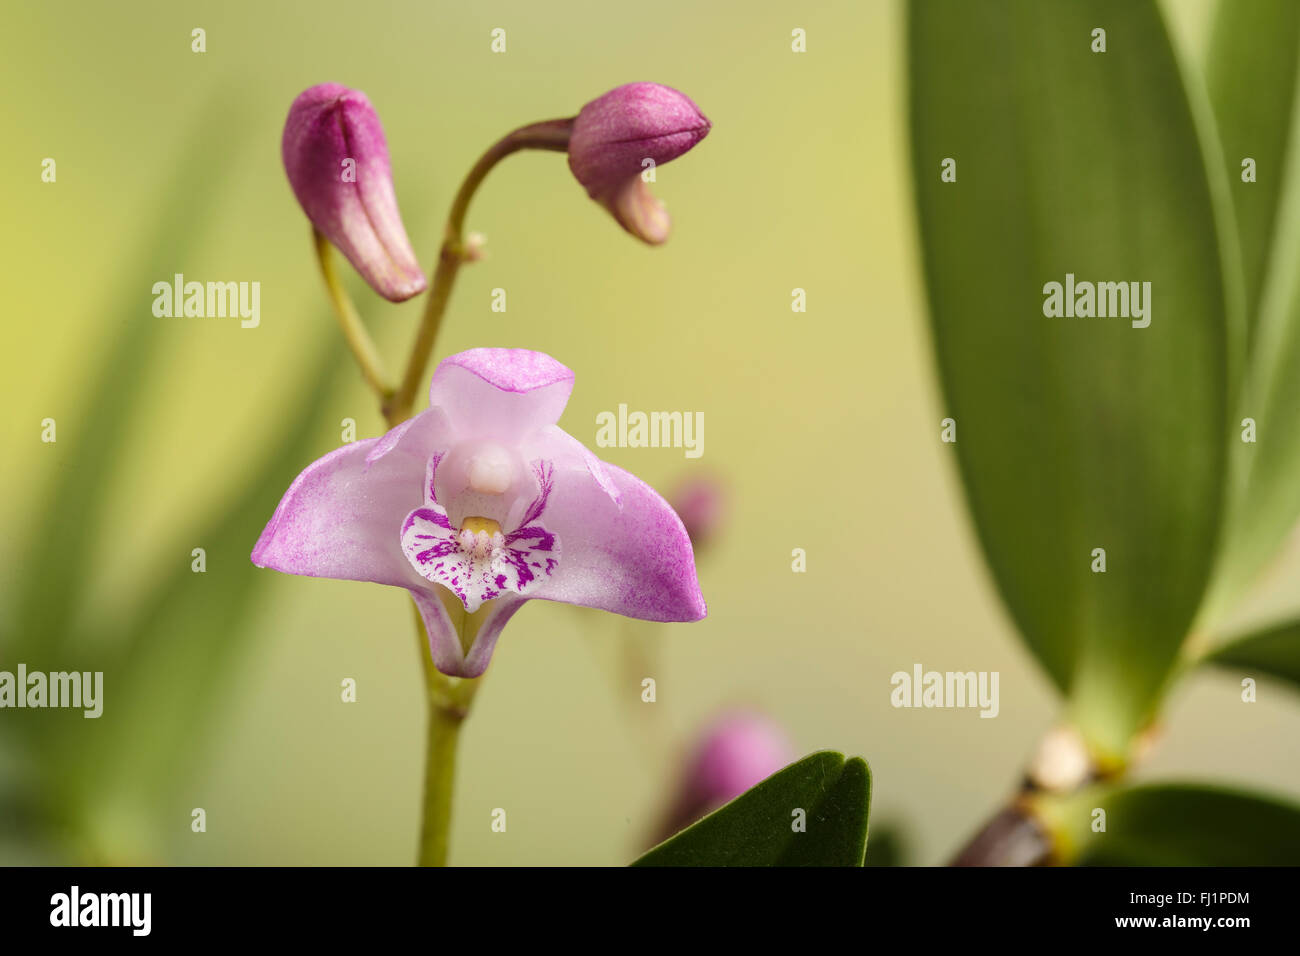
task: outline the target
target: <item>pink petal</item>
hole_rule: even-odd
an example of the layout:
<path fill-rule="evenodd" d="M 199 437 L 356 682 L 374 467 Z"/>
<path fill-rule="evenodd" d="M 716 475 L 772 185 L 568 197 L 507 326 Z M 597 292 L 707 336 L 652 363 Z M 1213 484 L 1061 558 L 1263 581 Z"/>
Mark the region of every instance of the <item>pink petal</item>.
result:
<path fill-rule="evenodd" d="M 655 197 L 646 184 L 638 177 L 632 177 L 597 198 L 625 230 L 650 245 L 660 245 L 668 239 L 671 229 L 671 219 L 663 203 Z"/>
<path fill-rule="evenodd" d="M 512 595 L 503 596 L 487 606 L 487 615 L 481 625 L 468 655 L 463 653 L 459 636 L 440 598 L 432 591 L 413 591 L 412 594 L 420 611 L 429 637 L 431 656 L 435 665 L 439 671 L 450 676 L 473 678 L 481 676 L 486 670 L 496 643 L 505 625 L 526 600 Z"/>
<path fill-rule="evenodd" d="M 578 440 L 557 426 L 551 426 L 544 430 L 539 440 L 546 442 L 552 454 L 567 458 L 574 455 L 580 457 L 594 481 L 621 508 L 622 503 L 620 492 L 612 477 L 606 469 L 608 466 Z"/>
<path fill-rule="evenodd" d="M 678 516 L 655 490 L 628 472 L 595 458 L 598 469 L 590 468 L 586 455 L 575 452 L 571 436 L 558 437 L 555 430 L 548 430 L 524 448 L 527 458 L 551 461 L 555 469 L 554 488 L 539 521 L 563 542 L 563 553 L 553 574 L 529 592 L 528 597 L 592 607 L 636 618 L 657 621 L 693 621 L 703 619 L 707 610 L 698 582 L 691 542 Z"/>
<path fill-rule="evenodd" d="M 428 587 L 411 568 L 401 548 L 400 531 L 407 514 L 422 504 L 426 462 L 432 447 L 451 438 L 441 413 L 431 409 L 380 438 L 354 442 L 332 452 L 307 467 L 290 486 L 251 553 L 253 564 L 293 574 L 372 582 L 405 587 Z"/>
<path fill-rule="evenodd" d="M 480 348 L 453 355 L 443 360 L 434 373 L 430 388 L 430 404 L 444 410 L 461 434 L 510 444 L 558 420 L 572 391 L 574 376 L 571 370 L 547 355 L 522 349 Z"/>

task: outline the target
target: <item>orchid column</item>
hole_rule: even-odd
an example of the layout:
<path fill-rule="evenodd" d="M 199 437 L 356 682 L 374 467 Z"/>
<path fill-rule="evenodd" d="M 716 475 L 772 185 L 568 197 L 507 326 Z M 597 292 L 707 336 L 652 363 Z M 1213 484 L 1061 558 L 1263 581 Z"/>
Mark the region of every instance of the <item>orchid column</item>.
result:
<path fill-rule="evenodd" d="M 464 219 L 475 191 L 498 161 L 521 148 L 566 151 L 577 180 L 633 235 L 653 245 L 668 238 L 668 217 L 646 188 L 641 171 L 685 153 L 709 131 L 709 123 L 689 99 L 665 86 L 641 83 L 620 87 L 588 104 L 576 117 L 527 125 L 498 140 L 471 169 L 453 202 L 430 286 L 420 271 L 399 215 L 383 127 L 365 95 L 331 83 L 311 88 L 294 100 L 281 145 L 290 183 L 312 225 L 322 273 L 344 335 L 391 429 L 383 436 L 349 444 L 311 464 L 290 486 L 252 552 L 254 564 L 293 574 L 367 581 L 407 589 L 416 604 L 429 706 L 428 755 L 419 863 L 445 864 L 458 733 L 505 624 L 533 598 L 592 607 L 651 621 L 696 621 L 706 615 L 689 538 L 678 516 L 652 488 L 628 473 L 601 461 L 556 424 L 574 385 L 574 373 L 550 356 L 520 349 L 479 348 L 444 359 L 433 375 L 428 409 L 410 418 L 459 267 L 475 256 L 463 238 Z M 337 247 L 381 296 L 399 302 L 428 291 L 424 314 L 400 383 L 392 384 L 367 329 L 335 270 L 332 249 Z"/>

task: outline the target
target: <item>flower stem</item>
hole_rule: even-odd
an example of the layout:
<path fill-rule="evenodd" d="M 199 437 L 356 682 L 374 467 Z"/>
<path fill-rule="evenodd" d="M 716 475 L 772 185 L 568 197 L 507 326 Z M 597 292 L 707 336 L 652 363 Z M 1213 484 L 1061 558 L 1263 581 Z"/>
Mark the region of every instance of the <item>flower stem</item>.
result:
<path fill-rule="evenodd" d="M 509 133 L 485 152 L 466 176 L 452 204 L 423 316 L 400 387 L 380 392 L 383 414 L 390 428 L 409 418 L 430 358 L 460 265 L 468 258 L 463 239 L 463 224 L 471 200 L 489 171 L 504 157 L 523 149 L 567 150 L 573 120 L 567 119 L 533 123 Z M 433 664 L 422 617 L 417 608 L 415 616 L 417 638 L 426 681 L 428 723 L 421 833 L 418 860 L 419 866 L 446 866 L 459 732 L 481 680 L 453 678 L 441 674 Z M 339 308 L 341 320 L 348 310 Z M 335 299 L 350 306 L 345 297 Z"/>
<path fill-rule="evenodd" d="M 446 866 L 454 785 L 455 762 L 460 726 L 464 718 L 462 714 L 446 710 L 430 702 L 428 722 L 427 755 L 422 821 L 418 865 L 424 867 L 441 867 Z"/>
<path fill-rule="evenodd" d="M 380 397 L 382 404 L 388 404 L 394 391 L 377 349 L 351 299 L 343 285 L 334 266 L 333 246 L 321 232 L 313 227 L 314 246 L 328 294 L 348 347 L 353 354 L 369 387 Z"/>
<path fill-rule="evenodd" d="M 428 714 L 425 773 L 418 866 L 442 867 L 446 865 L 454 790 L 455 764 L 459 733 L 481 680 L 448 677 L 437 670 L 433 663 L 422 617 L 414 604 L 417 640 L 425 678 Z"/>
<path fill-rule="evenodd" d="M 494 166 L 509 154 L 527 149 L 567 151 L 572 125 L 571 118 L 529 124 L 508 134 L 487 150 L 473 166 L 458 190 L 448 216 L 443 240 L 422 319 L 401 384 L 384 406 L 384 414 L 391 427 L 409 417 L 424 376 L 460 266 L 468 258 L 463 235 L 464 220 L 470 203 L 478 188 Z"/>
<path fill-rule="evenodd" d="M 958 854 L 949 865 L 956 867 L 989 866 L 1033 866 L 1044 865 L 1052 860 L 1053 852 L 1051 839 L 1039 821 L 1019 803 L 1013 802 L 996 813 Z"/>

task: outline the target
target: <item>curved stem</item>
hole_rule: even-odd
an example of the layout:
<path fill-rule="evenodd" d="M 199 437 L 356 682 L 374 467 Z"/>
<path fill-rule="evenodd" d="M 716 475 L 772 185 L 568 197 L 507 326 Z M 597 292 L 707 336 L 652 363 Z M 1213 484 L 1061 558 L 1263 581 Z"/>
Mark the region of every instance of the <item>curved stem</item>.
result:
<path fill-rule="evenodd" d="M 390 400 L 395 388 L 389 383 L 387 373 L 377 349 L 351 299 L 343 285 L 334 266 L 333 246 L 321 232 L 313 227 L 314 246 L 328 294 L 348 347 L 353 354 L 369 387 L 379 396 L 384 405 Z"/>
<path fill-rule="evenodd" d="M 524 149 L 567 151 L 572 125 L 571 118 L 539 122 L 522 127 L 508 134 L 487 150 L 474 165 L 460 186 L 449 213 L 443 240 L 422 319 L 401 384 L 384 406 L 384 414 L 391 427 L 409 417 L 425 373 L 460 266 L 466 259 L 463 235 L 464 220 L 473 196 L 492 168 L 506 156 Z"/>
<path fill-rule="evenodd" d="M 428 299 L 400 387 L 381 392 L 383 414 L 390 428 L 409 418 L 440 328 L 459 267 L 467 257 L 463 239 L 463 225 L 471 199 L 491 169 L 504 157 L 524 149 L 567 151 L 573 120 L 565 119 L 530 124 L 506 135 L 482 155 L 463 181 L 450 210 Z M 422 866 L 446 866 L 459 732 L 481 680 L 450 678 L 440 673 L 433 664 L 422 618 L 417 608 L 415 615 L 417 639 L 425 676 L 428 710 L 428 722 L 422 818 L 418 863 Z"/>

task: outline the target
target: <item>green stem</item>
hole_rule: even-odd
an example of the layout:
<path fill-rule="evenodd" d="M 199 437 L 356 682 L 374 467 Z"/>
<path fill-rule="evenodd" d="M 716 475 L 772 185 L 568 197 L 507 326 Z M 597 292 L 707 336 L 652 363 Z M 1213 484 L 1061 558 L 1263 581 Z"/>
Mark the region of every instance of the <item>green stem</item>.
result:
<path fill-rule="evenodd" d="M 442 674 L 433 664 L 422 616 L 414 604 L 417 640 L 425 678 L 428 715 L 425 773 L 418 866 L 443 867 L 447 861 L 455 775 L 455 764 L 459 734 L 481 680 L 453 678 Z"/>
<path fill-rule="evenodd" d="M 531 124 L 508 134 L 486 151 L 466 176 L 452 204 L 425 309 L 402 382 L 396 390 L 389 386 L 374 345 L 333 269 L 329 242 L 316 231 L 316 246 L 326 284 L 346 338 L 368 382 L 381 397 L 381 410 L 390 428 L 410 418 L 460 265 L 467 258 L 462 229 L 471 199 L 491 169 L 506 156 L 524 149 L 567 151 L 573 120 L 565 119 Z M 459 733 L 481 679 L 450 678 L 438 672 L 431 658 L 423 619 L 416 609 L 416 630 L 426 682 L 428 717 L 422 820 L 418 860 L 420 866 L 446 866 L 454 791 L 455 765 Z"/>
<path fill-rule="evenodd" d="M 463 234 L 464 219 L 473 196 L 492 168 L 508 155 L 526 149 L 567 151 L 572 125 L 571 118 L 539 122 L 522 127 L 508 134 L 487 150 L 470 170 L 460 187 L 450 210 L 430 290 L 420 325 L 401 384 L 383 408 L 385 416 L 391 427 L 409 417 L 422 382 L 460 266 L 467 258 Z"/>
<path fill-rule="evenodd" d="M 427 755 L 423 809 L 418 865 L 424 867 L 446 867 L 455 775 L 455 761 L 460 727 L 464 717 L 463 713 L 446 710 L 430 702 L 428 724 Z"/>
<path fill-rule="evenodd" d="M 382 360 L 374 343 L 334 267 L 333 246 L 321 232 L 313 227 L 314 246 L 328 294 L 346 342 L 357 362 L 368 385 L 380 398 L 383 404 L 389 402 L 394 391 L 389 382 Z"/>

